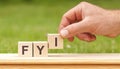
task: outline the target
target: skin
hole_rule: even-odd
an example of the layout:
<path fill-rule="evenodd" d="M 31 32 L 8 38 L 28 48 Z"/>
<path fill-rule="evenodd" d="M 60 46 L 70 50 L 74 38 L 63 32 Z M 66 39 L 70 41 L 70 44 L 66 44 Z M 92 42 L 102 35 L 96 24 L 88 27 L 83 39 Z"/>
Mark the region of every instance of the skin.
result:
<path fill-rule="evenodd" d="M 82 2 L 64 14 L 61 20 L 60 26 L 59 27 L 59 31 L 60 35 L 64 38 L 68 38 L 69 41 L 73 41 L 75 36 L 79 39 L 82 40 L 89 42 L 96 40 L 96 35 L 106 36 L 109 37 L 113 37 L 111 38 L 118 36 L 120 33 L 120 11 L 118 10 L 110 10 L 104 9 L 95 5 L 91 4 L 87 2 Z"/>

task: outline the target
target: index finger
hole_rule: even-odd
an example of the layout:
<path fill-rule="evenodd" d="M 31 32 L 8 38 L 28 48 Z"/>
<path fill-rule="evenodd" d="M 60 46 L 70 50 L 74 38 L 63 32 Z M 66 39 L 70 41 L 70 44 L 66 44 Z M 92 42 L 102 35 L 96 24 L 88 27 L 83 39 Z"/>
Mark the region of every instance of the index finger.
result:
<path fill-rule="evenodd" d="M 64 14 L 61 20 L 61 22 L 59 28 L 59 33 L 60 31 L 60 30 L 69 25 L 76 22 L 80 21 L 82 18 L 81 14 L 82 14 L 81 10 L 81 6 L 79 5 L 77 5 L 77 6 L 73 8 Z"/>

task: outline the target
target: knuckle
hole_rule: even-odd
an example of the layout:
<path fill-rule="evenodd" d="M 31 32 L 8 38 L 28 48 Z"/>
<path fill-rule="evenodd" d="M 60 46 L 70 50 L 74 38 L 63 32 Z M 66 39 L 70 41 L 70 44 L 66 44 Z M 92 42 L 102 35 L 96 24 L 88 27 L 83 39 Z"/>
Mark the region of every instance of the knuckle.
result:
<path fill-rule="evenodd" d="M 67 14 L 64 14 L 62 17 L 62 19 L 68 19 Z"/>
<path fill-rule="evenodd" d="M 86 2 L 87 1 L 84 1 L 80 2 L 80 4 L 85 4 Z"/>
<path fill-rule="evenodd" d="M 67 16 L 67 13 L 66 13 L 61 17 L 64 18 Z"/>
<path fill-rule="evenodd" d="M 65 17 L 65 13 L 62 17 L 63 20 Z"/>
<path fill-rule="evenodd" d="M 89 3 L 85 1 L 83 1 L 79 3 L 82 5 L 85 5 Z"/>

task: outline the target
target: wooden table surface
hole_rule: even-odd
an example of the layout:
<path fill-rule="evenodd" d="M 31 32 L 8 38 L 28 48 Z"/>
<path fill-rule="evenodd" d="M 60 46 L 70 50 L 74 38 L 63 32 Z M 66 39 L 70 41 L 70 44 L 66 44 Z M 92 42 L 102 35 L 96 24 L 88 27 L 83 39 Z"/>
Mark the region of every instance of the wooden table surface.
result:
<path fill-rule="evenodd" d="M 48 57 L 18 57 L 18 55 L 16 54 L 0 54 L 0 69 L 57 69 L 55 68 L 60 69 L 96 69 L 97 66 L 97 69 L 120 69 L 120 54 L 116 54 L 118 53 L 114 54 L 49 54 Z"/>

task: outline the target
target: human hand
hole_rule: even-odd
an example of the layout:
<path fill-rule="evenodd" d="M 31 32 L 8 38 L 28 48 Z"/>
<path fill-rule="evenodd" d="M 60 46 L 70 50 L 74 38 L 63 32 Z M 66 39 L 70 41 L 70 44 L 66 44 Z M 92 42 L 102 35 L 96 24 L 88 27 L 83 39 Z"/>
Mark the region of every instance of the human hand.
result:
<path fill-rule="evenodd" d="M 59 28 L 59 32 L 63 38 L 67 38 L 71 41 L 75 40 L 74 39 L 74 35 L 75 36 L 81 40 L 87 41 L 89 41 L 87 42 L 96 40 L 96 36 L 94 35 L 101 35 L 110 37 L 114 37 L 120 34 L 120 13 L 116 11 L 105 10 L 105 9 L 99 7 L 86 2 L 81 2 L 81 3 L 77 5 L 77 6 L 73 8 L 63 15 Z M 119 13 L 119 17 L 118 15 Z"/>

